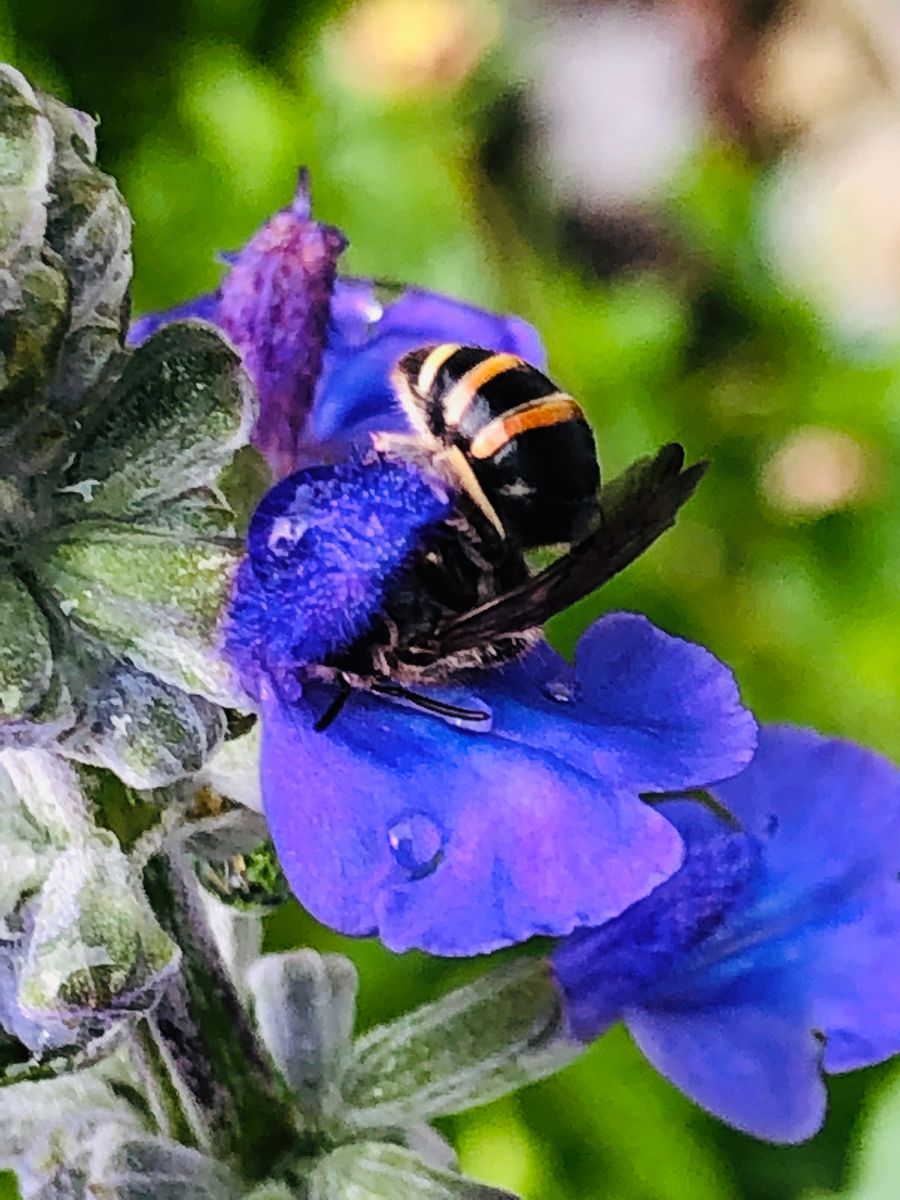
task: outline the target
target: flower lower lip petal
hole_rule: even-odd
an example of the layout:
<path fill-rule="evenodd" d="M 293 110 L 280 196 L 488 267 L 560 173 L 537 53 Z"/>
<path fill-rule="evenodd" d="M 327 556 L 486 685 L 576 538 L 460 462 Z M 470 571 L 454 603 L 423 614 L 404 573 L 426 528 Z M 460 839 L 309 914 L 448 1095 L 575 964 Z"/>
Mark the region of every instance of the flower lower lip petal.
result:
<path fill-rule="evenodd" d="M 659 793 L 704 786 L 740 772 L 752 758 L 756 743 L 756 722 L 742 703 L 732 673 L 705 648 L 667 634 L 636 613 L 609 613 L 591 626 L 578 645 L 574 670 L 546 646 L 524 659 L 481 677 L 478 691 L 494 711 L 496 725 L 509 739 L 539 746 L 572 765 L 642 793 Z"/>
<path fill-rule="evenodd" d="M 815 1134 L 825 1117 L 826 1092 L 820 1073 L 821 1048 L 810 1031 L 808 1012 L 785 1005 L 784 1010 L 737 1004 L 694 1012 L 633 1010 L 626 1013 L 626 1024 L 640 1049 L 661 1073 L 703 1107 L 739 1129 L 763 1139 L 786 1143 L 803 1141 Z"/>
<path fill-rule="evenodd" d="M 536 751 L 491 734 L 472 734 L 360 692 L 325 734 L 314 731 L 315 713 L 303 700 L 287 704 L 269 685 L 263 689 L 262 781 L 266 812 L 284 869 L 298 897 L 317 918 L 347 933 L 365 933 L 378 926 L 383 940 L 394 949 L 420 948 L 448 955 L 478 953 L 534 935 L 566 932 L 579 923 L 605 921 L 667 877 L 681 862 L 681 842 L 673 826 L 631 794 L 599 786 L 594 779 Z"/>

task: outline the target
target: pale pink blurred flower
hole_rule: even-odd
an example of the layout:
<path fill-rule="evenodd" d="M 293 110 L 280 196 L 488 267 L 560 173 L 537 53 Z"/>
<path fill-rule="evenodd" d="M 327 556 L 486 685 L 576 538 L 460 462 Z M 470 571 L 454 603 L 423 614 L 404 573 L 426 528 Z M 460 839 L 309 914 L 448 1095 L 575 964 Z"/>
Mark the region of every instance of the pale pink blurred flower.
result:
<path fill-rule="evenodd" d="M 456 89 L 466 80 L 498 37 L 501 26 L 500 12 L 491 0 L 361 0 L 339 19 L 332 31 L 329 46 L 336 69 L 345 81 L 356 89 L 387 98 L 409 97 L 421 92 Z"/>
<path fill-rule="evenodd" d="M 871 99 L 880 88 L 859 22 L 851 19 L 851 10 L 858 8 L 854 0 L 844 4 L 822 2 L 789 5 L 779 22 L 769 31 L 760 48 L 755 106 L 765 121 L 778 130 L 804 132 L 818 129 L 823 123 L 843 115 L 862 100 Z"/>
<path fill-rule="evenodd" d="M 879 469 L 873 453 L 849 434 L 826 427 L 806 426 L 793 430 L 777 448 L 762 470 L 760 484 L 762 492 L 771 506 L 786 515 L 811 519 L 868 500 L 877 489 Z"/>
<path fill-rule="evenodd" d="M 832 129 L 827 137 L 809 141 L 785 156 L 774 178 L 764 206 L 762 234 L 773 268 L 789 286 L 809 299 L 835 329 L 850 337 L 872 337 L 893 343 L 900 340 L 900 110 L 886 104 L 861 111 L 854 119 Z"/>
<path fill-rule="evenodd" d="M 546 177 L 562 202 L 584 212 L 622 208 L 658 197 L 697 145 L 704 127 L 704 104 L 697 85 L 698 49 L 690 24 L 677 9 L 615 6 L 547 12 L 543 7 L 530 33 L 532 62 L 529 102 L 536 128 L 535 170 Z"/>

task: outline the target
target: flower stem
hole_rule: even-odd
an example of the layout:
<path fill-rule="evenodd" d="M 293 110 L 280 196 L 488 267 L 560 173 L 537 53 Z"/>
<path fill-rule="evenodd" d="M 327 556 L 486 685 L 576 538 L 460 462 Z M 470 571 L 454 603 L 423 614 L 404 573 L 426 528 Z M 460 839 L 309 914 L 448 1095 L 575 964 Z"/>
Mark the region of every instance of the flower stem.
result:
<path fill-rule="evenodd" d="M 183 951 L 182 969 L 157 1006 L 149 1023 L 149 1032 L 158 1057 L 172 1074 L 172 1087 L 179 1098 L 193 1144 L 204 1140 L 208 1152 L 228 1160 L 250 1182 L 271 1174 L 278 1161 L 296 1147 L 298 1138 L 285 1090 L 270 1063 L 215 946 L 197 890 L 198 885 L 181 851 L 170 846 L 150 859 L 143 872 L 146 891 L 158 920 Z"/>
<path fill-rule="evenodd" d="M 196 1119 L 192 1120 L 184 1096 L 180 1092 L 156 1035 L 151 1020 L 144 1019 L 138 1023 L 131 1038 L 131 1057 L 141 1081 L 146 1098 L 160 1134 L 184 1145 L 199 1149 L 208 1149 L 208 1131 L 196 1127 Z"/>

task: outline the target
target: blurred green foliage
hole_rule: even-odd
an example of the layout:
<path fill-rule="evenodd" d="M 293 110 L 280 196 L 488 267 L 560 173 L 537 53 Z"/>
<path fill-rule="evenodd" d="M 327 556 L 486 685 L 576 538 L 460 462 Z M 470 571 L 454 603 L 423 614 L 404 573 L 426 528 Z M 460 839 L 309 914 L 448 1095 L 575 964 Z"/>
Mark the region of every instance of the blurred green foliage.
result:
<path fill-rule="evenodd" d="M 101 118 L 101 163 L 118 178 L 135 216 L 136 311 L 166 306 L 217 283 L 216 250 L 237 247 L 271 212 L 289 200 L 299 162 L 311 167 L 316 213 L 346 230 L 352 242 L 343 269 L 432 287 L 528 317 L 546 338 L 553 374 L 586 403 L 608 474 L 672 438 L 713 466 L 679 527 L 625 576 L 554 624 L 555 641 L 567 651 L 586 622 L 608 608 L 638 609 L 669 630 L 703 642 L 735 667 L 747 701 L 765 721 L 790 720 L 860 740 L 890 755 L 900 752 L 900 640 L 896 608 L 900 579 L 900 360 L 837 344 L 798 301 L 778 290 L 759 251 L 756 219 L 764 173 L 735 145 L 710 139 L 653 214 L 670 242 L 667 266 L 599 278 L 564 228 L 524 136 L 519 99 L 523 78 L 514 38 L 501 39 L 463 86 L 389 98 L 352 87 L 337 67 L 331 26 L 348 5 L 311 0 L 158 0 L 154 6 L 123 6 L 108 0 L 14 0 L 0 12 L 0 50 L 35 82 Z M 620 1031 L 614 1031 L 566 1073 L 519 1096 L 447 1123 L 467 1172 L 542 1200 L 783 1200 L 840 1190 L 849 1178 L 860 1105 L 893 1074 L 890 1066 L 832 1081 L 829 1124 L 812 1143 L 796 1148 L 772 1148 L 722 1128 L 654 1074 Z M 409 955 L 397 960 L 374 944 L 348 942 L 317 927 L 290 904 L 269 920 L 269 949 L 305 942 L 350 953 L 362 972 L 362 1019 L 370 1025 L 466 977 L 473 966 Z M 825 514 L 790 515 L 763 487 L 767 464 L 783 440 L 810 425 L 850 435 L 864 451 L 867 475 L 856 499 Z"/>

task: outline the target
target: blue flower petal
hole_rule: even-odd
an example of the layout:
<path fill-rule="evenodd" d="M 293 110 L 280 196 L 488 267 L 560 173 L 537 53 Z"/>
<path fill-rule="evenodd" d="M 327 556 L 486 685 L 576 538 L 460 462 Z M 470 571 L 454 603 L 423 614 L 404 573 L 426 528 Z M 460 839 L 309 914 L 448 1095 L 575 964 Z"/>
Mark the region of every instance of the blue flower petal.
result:
<path fill-rule="evenodd" d="M 269 680 L 263 684 L 262 785 L 266 814 L 286 876 L 301 902 L 321 921 L 347 934 L 379 933 L 386 945 L 399 951 L 415 947 L 446 956 L 480 953 L 539 934 L 557 934 L 613 916 L 671 874 L 681 862 L 681 842 L 671 824 L 635 796 L 575 770 L 545 752 L 507 741 L 496 727 L 489 733 L 468 733 L 436 719 L 358 692 L 325 734 L 312 728 L 329 699 L 308 684 L 303 697 L 289 703 Z"/>
<path fill-rule="evenodd" d="M 739 819 L 744 829 L 738 833 L 697 806 L 664 803 L 660 808 L 684 835 L 688 855 L 681 871 L 606 927 L 580 931 L 559 945 L 553 959 L 571 1032 L 586 1041 L 622 1015 L 648 1057 L 676 1084 L 722 1118 L 761 1137 L 790 1142 L 810 1136 L 821 1122 L 825 1099 L 817 1071 L 841 1071 L 876 1062 L 900 1051 L 900 988 L 896 968 L 900 939 L 900 771 L 870 751 L 806 731 L 776 727 L 762 730 L 758 754 L 745 773 L 715 789 L 715 797 Z"/>
<path fill-rule="evenodd" d="M 728 912 L 753 884 L 760 866 L 759 845 L 750 837 L 727 830 L 720 817 L 702 805 L 691 802 L 668 802 L 659 809 L 680 830 L 687 850 L 683 867 L 652 893 L 605 926 L 577 931 L 558 946 L 553 955 L 554 970 L 565 999 L 566 1024 L 571 1037 L 586 1042 L 596 1038 L 619 1019 L 625 1010 L 641 1003 L 667 1003 L 671 992 L 676 1005 L 681 997 L 685 960 L 724 924 Z M 720 1003 L 730 981 L 714 975 L 709 979 L 693 975 L 691 1001 L 696 1004 L 712 990 L 714 1002 Z"/>
<path fill-rule="evenodd" d="M 523 660 L 484 677 L 478 688 L 508 738 L 539 747 L 584 771 L 632 791 L 651 793 L 705 786 L 738 773 L 752 759 L 756 742 L 756 721 L 741 703 L 732 672 L 703 647 L 668 635 L 640 615 L 617 612 L 601 618 L 584 634 L 577 647 L 574 669 L 546 646 Z"/>
<path fill-rule="evenodd" d="M 767 891 L 767 917 L 791 918 L 805 930 L 812 1025 L 826 1035 L 824 1066 L 830 1072 L 845 1071 L 883 1060 L 900 1050 L 900 974 L 896 966 L 900 945 L 900 771 L 883 758 L 848 742 L 827 739 L 810 731 L 778 727 L 766 730 L 751 772 L 718 788 L 717 795 L 745 825 L 763 839 L 770 885 Z"/>
<path fill-rule="evenodd" d="M 777 996 L 773 1005 L 737 1004 L 691 1010 L 687 1008 L 626 1012 L 626 1024 L 640 1049 L 661 1074 L 703 1107 L 739 1129 L 763 1139 L 787 1143 L 803 1141 L 815 1133 L 824 1119 L 826 1092 L 819 1073 L 820 1048 L 807 1025 L 804 1012 L 778 1002 Z"/>
<path fill-rule="evenodd" d="M 892 877 L 879 896 L 871 892 L 862 901 L 863 912 L 857 918 L 831 931 L 826 954 L 813 960 L 810 966 L 814 999 L 812 1021 L 814 1027 L 827 1033 L 823 1065 L 828 1073 L 840 1073 L 883 1061 L 900 1051 L 900 972 L 897 967 L 900 949 L 900 886 Z"/>
<path fill-rule="evenodd" d="M 375 298 L 375 285 L 362 280 L 337 280 L 332 311 L 333 318 L 320 383 L 310 423 L 309 440 L 319 443 L 352 439 L 367 431 L 405 431 L 406 423 L 389 385 L 390 371 L 403 354 L 419 346 L 453 341 L 516 354 L 537 366 L 544 366 L 546 357 L 539 336 L 532 327 L 520 319 L 489 312 L 439 294 L 415 288 L 405 289 L 397 299 L 382 309 Z"/>
<path fill-rule="evenodd" d="M 784 910 L 814 898 L 817 905 L 835 907 L 869 878 L 883 874 L 892 853 L 900 867 L 900 773 L 889 761 L 849 742 L 824 737 L 809 730 L 775 726 L 764 729 L 751 771 L 716 788 L 717 799 L 740 821 L 743 828 L 765 841 L 767 867 Z"/>

